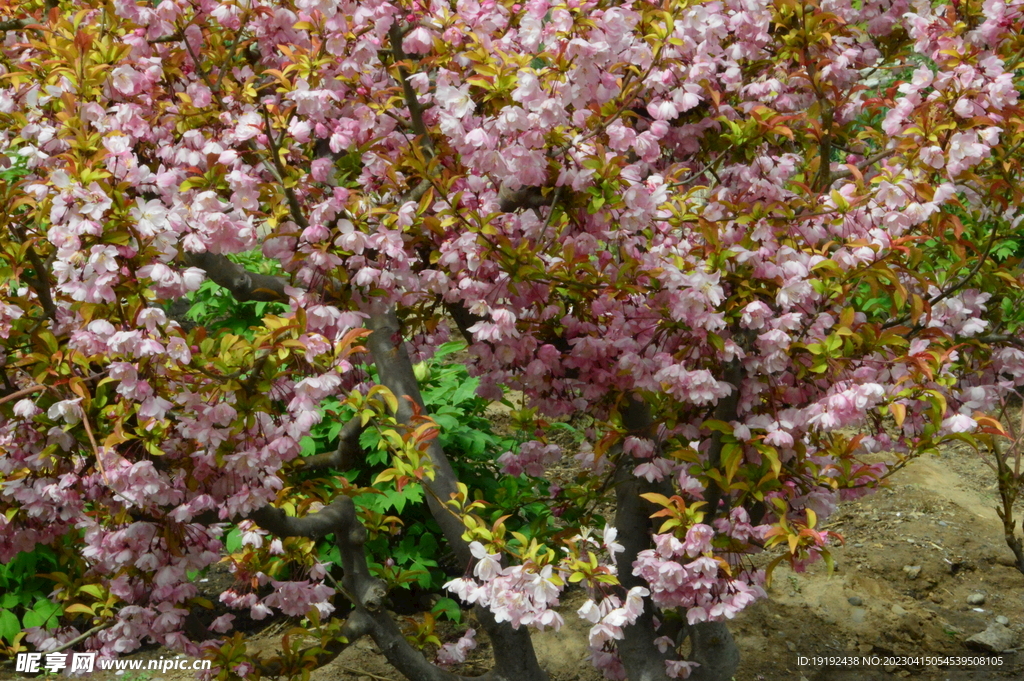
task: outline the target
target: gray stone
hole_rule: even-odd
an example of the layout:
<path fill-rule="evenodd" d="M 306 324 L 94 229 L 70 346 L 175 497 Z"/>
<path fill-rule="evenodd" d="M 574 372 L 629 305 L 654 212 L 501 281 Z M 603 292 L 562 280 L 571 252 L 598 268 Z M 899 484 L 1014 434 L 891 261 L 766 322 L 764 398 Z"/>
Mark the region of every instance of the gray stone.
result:
<path fill-rule="evenodd" d="M 1003 616 L 997 616 L 996 618 L 996 622 L 1004 626 L 1008 626 L 1009 624 L 1009 620 L 1007 617 Z"/>
<path fill-rule="evenodd" d="M 945 521 L 940 520 L 937 524 L 940 526 L 945 527 L 949 526 L 949 523 Z"/>
<path fill-rule="evenodd" d="M 968 596 L 967 601 L 969 605 L 979 606 L 984 604 L 986 600 L 986 596 L 981 593 L 973 593 Z"/>
<path fill-rule="evenodd" d="M 863 600 L 859 597 L 853 596 L 848 599 L 849 604 L 856 607 L 863 605 Z"/>
<path fill-rule="evenodd" d="M 891 609 L 892 614 L 895 616 L 900 617 L 907 614 L 908 611 L 898 604 L 894 604 Z"/>
<path fill-rule="evenodd" d="M 867 611 L 863 608 L 859 607 L 854 607 L 851 612 L 851 618 L 854 623 L 863 623 L 865 620 Z"/>
<path fill-rule="evenodd" d="M 995 653 L 1000 653 L 1014 647 L 1015 639 L 1014 632 L 1002 624 L 997 622 L 992 624 L 984 631 L 969 637 L 965 642 L 968 647 L 977 650 Z"/>
<path fill-rule="evenodd" d="M 917 578 L 920 574 L 922 569 L 920 565 L 908 565 L 903 567 L 903 571 L 907 574 L 908 579 L 912 580 Z"/>

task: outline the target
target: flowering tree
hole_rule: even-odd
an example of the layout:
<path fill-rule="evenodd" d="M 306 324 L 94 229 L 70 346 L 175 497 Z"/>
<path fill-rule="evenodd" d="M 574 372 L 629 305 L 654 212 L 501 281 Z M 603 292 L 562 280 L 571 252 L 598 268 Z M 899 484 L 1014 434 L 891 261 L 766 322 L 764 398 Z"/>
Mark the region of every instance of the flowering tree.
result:
<path fill-rule="evenodd" d="M 488 679 L 544 680 L 527 632 L 563 622 L 555 607 L 567 581 L 585 586 L 593 662 L 612 679 L 730 678 L 738 659 L 724 622 L 764 593 L 765 572 L 752 556 L 774 546 L 797 569 L 827 553 L 831 535 L 816 528 L 837 504 L 950 437 L 985 443 L 1002 431 L 985 413 L 1024 381 L 1017 248 L 1020 194 L 1022 3 L 1016 0 L 950 2 L 741 0 L 638 2 L 514 0 L 272 0 L 14 1 L 4 5 L 0 122 L 6 164 L 0 255 L 0 410 L 0 561 L 41 544 L 77 546 L 77 570 L 57 585 L 66 627 L 31 631 L 27 641 L 46 651 L 74 643 L 113 656 L 152 640 L 198 654 L 200 642 L 231 630 L 233 614 L 217 617 L 207 635 L 185 635 L 188 612 L 204 605 L 188 575 L 221 560 L 225 523 L 241 523 L 252 550 L 222 602 L 260 619 L 273 611 L 307 617 L 321 644 L 269 661 L 248 660 L 237 638 L 212 651 L 222 678 L 255 674 L 298 675 L 367 634 L 409 679 L 456 680 L 445 668 L 474 646 L 472 630 L 431 662 L 410 645 L 385 609 L 386 585 L 367 568 L 364 528 L 339 469 L 360 455 L 359 432 L 378 427 L 394 458 L 382 479 L 423 486 L 434 518 L 466 573 L 447 588 L 477 611 L 496 658 Z M 546 542 L 480 520 L 481 503 L 457 479 L 424 409 L 412 364 L 451 334 L 464 336 L 485 397 L 520 389 L 533 438 L 499 460 L 506 474 L 539 476 L 564 453 L 546 437 L 546 422 L 583 413 L 593 420 L 577 462 L 586 474 L 577 490 L 550 503 L 586 508 L 607 493 L 616 501 L 614 526 L 576 528 Z M 246 335 L 183 325 L 167 311 L 208 277 L 238 299 L 289 303 Z M 342 398 L 358 415 L 341 429 L 337 453 L 303 459 L 299 443 L 322 418 L 326 397 Z M 335 585 L 314 550 L 330 534 L 339 549 L 345 578 Z M 284 268 L 280 275 L 251 272 L 228 255 L 257 249 Z M 296 476 L 312 472 L 333 483 L 334 494 L 310 494 Z M 273 581 L 260 561 L 283 558 L 298 568 Z M 863 462 L 865 452 L 895 451 L 895 465 Z M 372 362 L 379 385 L 358 367 Z"/>

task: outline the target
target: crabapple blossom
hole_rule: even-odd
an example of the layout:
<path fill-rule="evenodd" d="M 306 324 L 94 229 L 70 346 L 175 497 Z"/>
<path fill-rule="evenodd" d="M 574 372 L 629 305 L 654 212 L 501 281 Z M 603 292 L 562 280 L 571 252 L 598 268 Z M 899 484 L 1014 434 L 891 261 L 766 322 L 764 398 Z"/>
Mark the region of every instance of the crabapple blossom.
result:
<path fill-rule="evenodd" d="M 295 0 L 78 2 L 52 7 L 17 0 L 3 10 L 0 148 L 5 204 L 0 253 L 0 562 L 41 545 L 76 548 L 79 571 L 54 596 L 89 608 L 109 598 L 116 610 L 80 646 L 109 657 L 155 642 L 198 653 L 183 614 L 199 595 L 191 576 L 230 555 L 235 581 L 219 602 L 254 618 L 307 616 L 340 637 L 340 599 L 352 597 L 352 630 L 371 633 L 404 675 L 430 677 L 387 618 L 354 521 L 370 517 L 351 487 L 324 463 L 334 442 L 307 464 L 310 442 L 339 431 L 337 402 L 359 413 L 358 425 L 384 431 L 396 474 L 375 484 L 418 484 L 464 573 L 445 588 L 489 613 L 480 623 L 520 666 L 495 675 L 532 681 L 543 677 L 522 628 L 560 627 L 559 599 L 570 579 L 586 587 L 592 661 L 611 678 L 684 679 L 694 667 L 665 640 L 670 619 L 712 629 L 766 593 L 756 554 L 777 551 L 797 570 L 827 555 L 834 536 L 818 528 L 842 499 L 857 498 L 891 472 L 891 459 L 862 461 L 865 452 L 911 459 L 954 439 L 1001 437 L 989 414 L 1024 384 L 1021 277 L 1013 268 L 1021 219 L 1021 3 L 897 2 L 708 2 Z M 412 366 L 458 335 L 481 400 L 514 399 L 515 444 L 477 472 L 540 479 L 571 461 L 578 471 L 535 500 L 550 507 L 552 526 L 506 535 L 460 486 L 421 397 Z M 215 295 L 223 304 L 254 303 L 257 323 L 199 323 L 175 309 Z M 74 608 L 54 631 L 32 630 L 25 641 L 50 651 L 87 630 L 83 608 Z M 257 671 L 212 643 L 229 634 L 236 618 L 223 614 L 205 628 L 223 674 Z M 335 535 L 348 578 L 367 588 L 334 590 L 320 552 L 325 535 Z M 475 640 L 473 629 L 437 654 L 441 665 L 462 661 Z M 622 512 L 602 531 L 593 511 L 614 494 Z M 556 434 L 578 433 L 578 451 Z"/>

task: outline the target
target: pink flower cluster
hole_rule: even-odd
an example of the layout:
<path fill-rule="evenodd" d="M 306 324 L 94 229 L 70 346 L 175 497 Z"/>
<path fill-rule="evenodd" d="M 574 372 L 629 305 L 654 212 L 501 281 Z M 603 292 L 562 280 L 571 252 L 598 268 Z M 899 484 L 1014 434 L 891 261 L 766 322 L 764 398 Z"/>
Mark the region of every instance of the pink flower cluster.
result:
<path fill-rule="evenodd" d="M 561 459 L 562 455 L 562 448 L 556 444 L 531 440 L 521 444 L 517 452 L 507 451 L 498 458 L 498 462 L 502 467 L 502 472 L 509 475 L 518 476 L 524 473 L 531 476 L 538 477 L 543 476 L 547 468 Z"/>
<path fill-rule="evenodd" d="M 552 582 L 553 570 L 551 564 L 534 571 L 521 564 L 503 568 L 498 559 L 500 554 L 488 554 L 480 542 L 472 542 L 470 546 L 477 563 L 474 568 L 474 574 L 480 581 L 468 578 L 461 578 L 450 581 L 444 585 L 445 589 L 455 594 L 466 604 L 478 604 L 491 610 L 497 622 L 510 622 L 513 627 L 528 626 L 542 630 L 547 627 L 560 628 L 563 623 L 561 615 L 551 608 L 558 605 L 558 597 L 563 587 Z"/>
<path fill-rule="evenodd" d="M 743 571 L 731 577 L 710 553 L 710 541 L 715 531 L 707 525 L 697 524 L 689 529 L 683 543 L 672 534 L 655 535 L 656 548 L 640 552 L 634 566 L 634 574 L 642 577 L 650 584 L 652 601 L 661 608 L 685 610 L 689 624 L 733 618 L 738 612 L 758 598 L 766 596 L 762 587 L 763 575 L 760 571 Z M 751 534 L 755 529 L 738 523 L 739 527 L 730 528 L 737 537 Z"/>

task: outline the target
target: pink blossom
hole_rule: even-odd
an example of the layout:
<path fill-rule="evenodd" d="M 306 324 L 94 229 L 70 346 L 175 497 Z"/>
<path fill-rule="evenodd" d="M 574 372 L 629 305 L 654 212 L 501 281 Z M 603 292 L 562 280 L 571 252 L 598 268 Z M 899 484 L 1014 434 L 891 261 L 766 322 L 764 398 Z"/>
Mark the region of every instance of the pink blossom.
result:
<path fill-rule="evenodd" d="M 429 30 L 421 26 L 414 29 L 405 36 L 402 42 L 402 48 L 406 53 L 413 54 L 426 54 L 432 49 L 433 37 Z"/>

